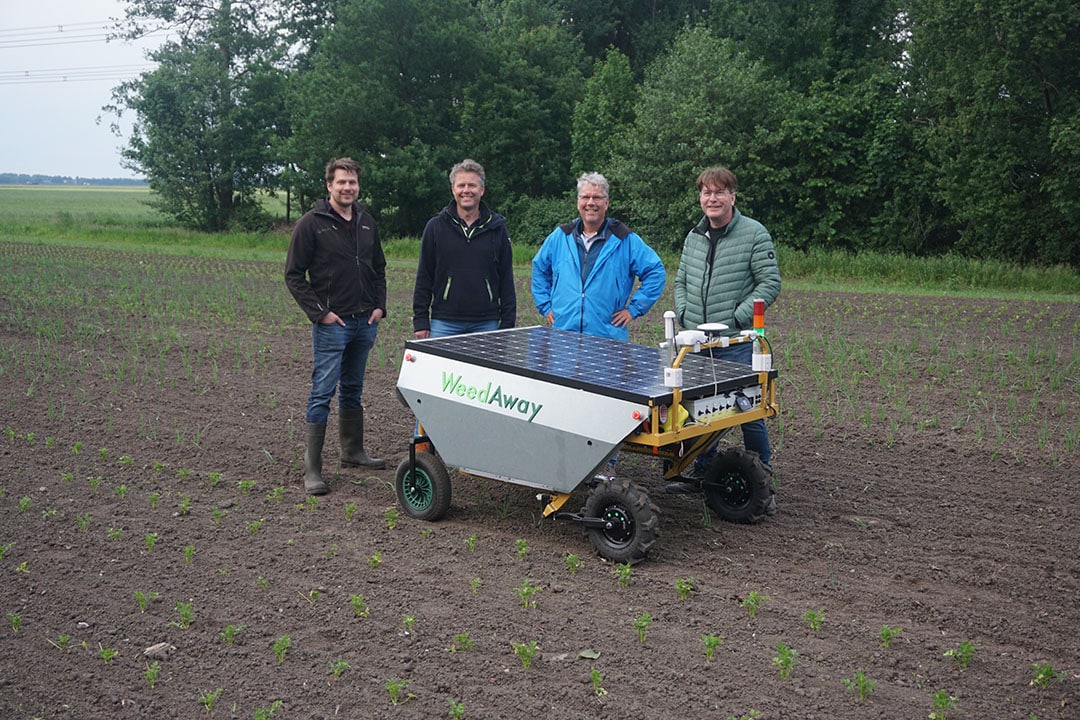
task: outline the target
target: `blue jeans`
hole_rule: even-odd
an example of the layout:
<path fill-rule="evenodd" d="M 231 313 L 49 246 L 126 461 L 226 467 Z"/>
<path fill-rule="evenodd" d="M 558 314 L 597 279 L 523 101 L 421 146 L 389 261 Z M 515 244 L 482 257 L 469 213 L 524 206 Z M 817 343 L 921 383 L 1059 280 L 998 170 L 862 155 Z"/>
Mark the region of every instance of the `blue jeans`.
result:
<path fill-rule="evenodd" d="M 430 337 L 434 338 L 486 331 L 492 331 L 498 329 L 498 320 L 474 321 L 457 321 L 436 319 L 432 318 L 430 322 Z"/>
<path fill-rule="evenodd" d="M 764 420 L 759 419 L 741 425 L 743 436 L 744 447 L 748 450 L 757 452 L 764 464 L 769 465 L 771 458 L 771 448 L 769 443 L 768 432 Z M 752 365 L 753 343 L 746 342 L 724 348 L 715 348 L 710 350 L 714 358 L 748 365 Z M 695 461 L 701 469 L 705 467 L 718 455 L 718 444 L 714 443 L 710 448 L 700 454 Z"/>
<path fill-rule="evenodd" d="M 340 385 L 339 407 L 345 409 L 361 408 L 364 377 L 368 356 L 376 341 L 378 323 L 369 324 L 367 318 L 343 318 L 346 325 L 314 323 L 312 333 L 313 360 L 312 387 L 307 406 L 306 422 L 318 424 L 326 423 L 330 410 L 331 401 Z"/>

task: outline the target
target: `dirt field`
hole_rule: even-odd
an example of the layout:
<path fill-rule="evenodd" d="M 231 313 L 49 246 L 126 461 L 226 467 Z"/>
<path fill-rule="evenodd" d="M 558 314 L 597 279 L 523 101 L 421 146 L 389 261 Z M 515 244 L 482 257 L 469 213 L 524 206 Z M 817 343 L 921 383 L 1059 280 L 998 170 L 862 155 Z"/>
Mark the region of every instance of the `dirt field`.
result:
<path fill-rule="evenodd" d="M 785 291 L 766 319 L 777 349 L 782 417 L 772 424 L 780 513 L 755 526 L 736 526 L 712 518 L 698 496 L 665 496 L 654 460 L 623 455 L 618 472 L 643 486 L 664 514 L 660 541 L 624 584 L 575 525 L 542 519 L 531 490 L 457 475 L 448 519 L 428 524 L 397 515 L 392 481 L 414 421 L 393 394 L 411 295 L 411 267 L 393 270 L 392 302 L 367 379 L 368 452 L 388 459 L 387 471 L 337 470 L 336 411 L 332 414 L 325 459 L 333 492 L 311 504 L 302 492 L 300 465 L 310 354 L 309 328 L 285 291 L 279 266 L 69 250 L 45 263 L 33 248 L 0 242 L 7 280 L 0 282 L 0 549 L 0 718 L 605 718 L 745 718 L 798 720 L 1080 718 L 1080 420 L 1080 304 Z M 231 317 L 212 307 L 174 310 L 175 284 L 199 283 L 237 308 Z M 126 283 L 159 277 L 163 295 L 135 305 L 117 299 Z M 634 331 L 638 340 L 659 331 L 659 313 L 671 304 L 671 289 Z M 535 324 L 524 275 L 519 323 Z M 787 669 L 778 644 L 797 653 Z M 705 637 L 723 638 L 707 658 Z M 150 659 L 143 652 L 159 642 L 167 648 Z M 567 554 L 578 555 L 581 567 L 571 574 Z"/>

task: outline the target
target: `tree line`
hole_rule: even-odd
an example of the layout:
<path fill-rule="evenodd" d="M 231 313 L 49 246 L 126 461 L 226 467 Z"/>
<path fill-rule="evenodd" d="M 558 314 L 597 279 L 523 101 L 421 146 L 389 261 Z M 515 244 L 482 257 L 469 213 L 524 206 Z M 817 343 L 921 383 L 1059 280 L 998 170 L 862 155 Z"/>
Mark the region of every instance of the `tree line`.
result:
<path fill-rule="evenodd" d="M 574 180 L 582 171 L 602 171 L 612 182 L 612 211 L 658 248 L 675 248 L 699 215 L 693 182 L 703 167 L 725 164 L 740 176 L 739 207 L 768 226 L 781 246 L 999 258 L 1034 264 L 1080 264 L 1080 6 L 1071 0 L 648 0 L 293 0 L 128 0 L 116 33 L 129 37 L 167 26 L 172 39 L 151 54 L 157 68 L 115 88 L 110 110 L 134 115 L 134 128 L 123 154 L 125 165 L 148 179 L 162 209 L 191 228 L 211 231 L 267 224 L 258 200 L 262 192 L 286 193 L 294 217 L 325 192 L 321 170 L 329 157 L 350 155 L 363 165 L 362 192 L 386 235 L 414 235 L 449 198 L 447 172 L 452 163 L 471 156 L 488 170 L 488 204 L 507 216 L 514 242 L 538 243 L 556 223 L 574 216 Z"/>

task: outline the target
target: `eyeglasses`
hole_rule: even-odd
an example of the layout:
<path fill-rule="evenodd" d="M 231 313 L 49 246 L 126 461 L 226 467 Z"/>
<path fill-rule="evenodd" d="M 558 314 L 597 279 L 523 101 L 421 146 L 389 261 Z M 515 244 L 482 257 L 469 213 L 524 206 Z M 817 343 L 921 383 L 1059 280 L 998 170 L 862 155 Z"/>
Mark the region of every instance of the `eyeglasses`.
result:
<path fill-rule="evenodd" d="M 599 203 L 607 200 L 607 196 L 589 195 L 585 195 L 583 196 L 578 196 L 578 201 L 589 202 L 594 202 Z"/>
<path fill-rule="evenodd" d="M 725 195 L 730 193 L 731 191 L 727 189 L 720 190 L 702 189 L 700 192 L 701 197 L 708 198 L 719 198 Z"/>

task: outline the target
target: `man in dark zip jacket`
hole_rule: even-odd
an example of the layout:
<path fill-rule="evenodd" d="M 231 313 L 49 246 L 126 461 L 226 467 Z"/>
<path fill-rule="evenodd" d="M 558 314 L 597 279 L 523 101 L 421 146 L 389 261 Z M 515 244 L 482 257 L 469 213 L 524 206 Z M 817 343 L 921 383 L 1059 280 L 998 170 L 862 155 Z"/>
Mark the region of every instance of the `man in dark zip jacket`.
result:
<path fill-rule="evenodd" d="M 362 395 L 367 358 L 376 340 L 379 319 L 385 318 L 386 292 L 385 259 L 375 221 L 359 202 L 359 165 L 350 158 L 336 158 L 327 163 L 325 175 L 329 198 L 318 200 L 315 208 L 304 215 L 294 226 L 286 260 L 285 283 L 312 325 L 313 373 L 306 413 L 305 488 L 310 495 L 321 495 L 330 491 L 322 476 L 322 452 L 331 399 L 339 391 L 341 465 L 382 469 L 386 463 L 364 452 L 364 419 Z"/>
<path fill-rule="evenodd" d="M 482 166 L 470 158 L 453 166 L 449 176 L 454 201 L 428 222 L 423 232 L 414 289 L 413 308 L 414 337 L 421 339 L 515 327 L 516 321 L 516 293 L 514 284 L 512 251 L 505 220 L 502 216 L 489 210 L 482 200 L 485 189 L 485 174 Z"/>

